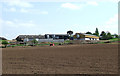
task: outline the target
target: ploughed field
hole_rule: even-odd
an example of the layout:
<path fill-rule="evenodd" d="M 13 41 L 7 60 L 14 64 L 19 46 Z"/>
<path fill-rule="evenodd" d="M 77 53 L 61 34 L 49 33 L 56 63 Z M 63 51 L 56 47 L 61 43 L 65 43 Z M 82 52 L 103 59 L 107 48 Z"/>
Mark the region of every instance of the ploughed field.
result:
<path fill-rule="evenodd" d="M 39 46 L 33 47 L 16 47 L 12 48 L 12 47 L 7 48 L 3 48 L 2 52 L 3 58 L 3 64 L 2 62 L 3 68 L 3 74 L 35 74 L 33 73 L 42 74 L 117 74 L 118 68 L 118 45 L 116 44 L 81 44 L 79 45 L 64 45 L 51 47 L 49 46 L 37 47 Z"/>

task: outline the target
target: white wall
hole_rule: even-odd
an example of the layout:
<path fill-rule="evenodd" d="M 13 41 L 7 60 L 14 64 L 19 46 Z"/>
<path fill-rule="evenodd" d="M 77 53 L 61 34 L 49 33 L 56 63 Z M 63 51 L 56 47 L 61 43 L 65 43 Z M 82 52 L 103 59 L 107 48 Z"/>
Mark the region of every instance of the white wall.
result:
<path fill-rule="evenodd" d="M 53 39 L 39 39 L 38 42 L 53 42 Z"/>
<path fill-rule="evenodd" d="M 34 40 L 34 39 L 32 39 L 25 38 L 23 41 L 26 42 Z M 40 39 L 35 39 L 36 40 L 38 41 Z"/>
<path fill-rule="evenodd" d="M 76 40 L 90 40 L 90 38 L 82 38 L 80 39 L 73 39 Z M 98 39 L 93 39 L 96 40 L 100 40 Z M 93 40 L 92 37 L 91 40 Z"/>
<path fill-rule="evenodd" d="M 40 39 L 38 40 L 39 44 L 41 42 L 64 42 L 64 39 L 54 39 L 56 40 L 50 39 Z"/>
<path fill-rule="evenodd" d="M 99 40 L 98 38 L 97 40 Z"/>
<path fill-rule="evenodd" d="M 85 40 L 85 38 L 81 38 L 80 40 Z"/>
<path fill-rule="evenodd" d="M 64 39 L 56 39 L 58 40 L 53 40 L 53 42 L 64 42 Z"/>
<path fill-rule="evenodd" d="M 54 39 L 54 41 L 52 37 L 51 39 L 36 39 L 39 43 L 42 42 L 64 42 L 64 39 Z M 31 39 L 25 38 L 24 41 L 25 42 L 31 41 L 35 39 Z"/>
<path fill-rule="evenodd" d="M 90 38 L 85 38 L 85 40 L 90 40 Z"/>

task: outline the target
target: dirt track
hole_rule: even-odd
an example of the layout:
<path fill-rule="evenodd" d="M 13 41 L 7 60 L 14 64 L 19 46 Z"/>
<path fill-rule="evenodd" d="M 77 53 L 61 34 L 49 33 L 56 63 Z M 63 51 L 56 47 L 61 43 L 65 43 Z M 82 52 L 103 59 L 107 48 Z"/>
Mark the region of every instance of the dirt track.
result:
<path fill-rule="evenodd" d="M 3 74 L 32 74 L 36 73 L 41 74 L 99 74 L 113 74 L 117 73 L 117 70 L 118 66 L 117 67 L 118 59 L 118 45 L 114 44 L 84 44 L 80 45 L 67 45 L 63 46 L 47 47 L 48 46 L 42 47 L 30 47 L 20 48 L 22 47 L 7 48 L 3 49 Z"/>

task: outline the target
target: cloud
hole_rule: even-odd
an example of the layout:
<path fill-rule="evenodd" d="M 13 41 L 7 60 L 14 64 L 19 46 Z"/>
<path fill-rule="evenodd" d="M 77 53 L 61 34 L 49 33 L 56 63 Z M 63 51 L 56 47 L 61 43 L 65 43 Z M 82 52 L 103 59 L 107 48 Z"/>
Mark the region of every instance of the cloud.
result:
<path fill-rule="evenodd" d="M 102 30 L 106 30 L 106 28 L 108 32 L 109 31 L 113 33 L 118 33 L 118 14 L 114 14 L 116 15 L 112 15 L 114 16 L 109 19 L 107 20 L 109 21 L 107 21 L 101 26 L 98 27 Z"/>
<path fill-rule="evenodd" d="M 1 22 L 3 27 L 6 26 L 14 28 L 29 27 L 33 27 L 37 25 L 31 20 L 29 21 L 24 21 L 26 22 L 22 21 L 16 19 L 12 21 L 7 21 L 0 19 L 1 20 L 0 24 Z"/>
<path fill-rule="evenodd" d="M 74 4 L 70 3 L 65 3 L 60 6 L 64 8 L 75 9 L 80 9 L 81 7 L 82 6 L 78 6 Z"/>
<path fill-rule="evenodd" d="M 75 32 L 86 32 L 88 30 L 92 32 L 94 32 L 94 29 L 97 27 L 98 28 L 100 33 L 102 32 L 100 31 L 108 31 L 112 33 L 113 35 L 114 33 L 118 34 L 118 14 L 114 14 L 113 17 L 112 17 L 103 23 L 98 25 L 99 24 L 95 24 L 91 26 L 91 25 L 83 25 L 79 24 L 69 25 L 65 24 L 65 28 L 68 30 L 73 30 L 74 31 L 75 29 Z M 81 27 L 82 26 L 84 27 Z M 80 27 L 82 28 L 79 28 Z M 90 28 L 91 27 L 91 30 Z M 84 30 L 85 29 L 87 30 Z"/>
<path fill-rule="evenodd" d="M 33 27 L 37 25 L 31 20 L 30 21 L 24 22 L 19 23 L 20 26 L 27 27 Z"/>
<path fill-rule="evenodd" d="M 118 14 L 116 14 L 106 22 L 106 24 L 111 25 L 117 22 L 118 20 Z"/>
<path fill-rule="evenodd" d="M 48 12 L 47 11 L 44 11 L 40 12 L 40 14 L 48 14 Z"/>
<path fill-rule="evenodd" d="M 11 21 L 6 21 L 6 24 L 8 25 L 12 25 L 15 24 Z"/>
<path fill-rule="evenodd" d="M 89 1 L 88 0 L 87 5 L 91 5 L 98 6 L 98 3 L 95 1 Z"/>
<path fill-rule="evenodd" d="M 98 6 L 98 3 L 95 1 L 87 1 L 86 3 L 77 5 L 78 4 L 68 3 L 63 3 L 61 6 L 61 7 L 70 9 L 74 10 L 78 10 L 86 6 L 93 5 L 94 6 Z"/>
<path fill-rule="evenodd" d="M 10 8 L 9 11 L 14 12 L 16 12 L 16 9 L 14 8 Z"/>
<path fill-rule="evenodd" d="M 3 22 L 2 18 L 0 18 L 0 24 L 4 23 Z"/>
<path fill-rule="evenodd" d="M 6 8 L 2 9 L 6 12 L 15 12 L 19 13 L 17 12 L 21 13 L 34 14 L 44 14 L 44 15 L 48 14 L 48 11 L 41 11 L 38 9 L 26 9 L 24 8 L 18 9 L 11 7 L 13 8 L 8 8 L 10 9 Z"/>
<path fill-rule="evenodd" d="M 96 2 L 115 2 L 115 3 L 118 3 L 119 2 L 119 0 L 24 0 L 24 1 L 26 1 L 26 2 L 88 2 L 88 1 L 96 1 Z M 16 0 L 0 0 L 0 2 L 10 2 L 10 1 L 16 1 Z M 19 0 L 20 1 L 20 0 Z M 23 0 L 22 1 L 23 1 Z"/>
<path fill-rule="evenodd" d="M 41 11 L 37 9 L 23 9 L 23 7 L 20 11 L 21 13 L 25 13 L 36 14 L 48 14 L 48 12 L 46 11 Z"/>
<path fill-rule="evenodd" d="M 25 9 L 20 9 L 20 12 L 24 13 L 28 13 L 29 11 Z"/>
<path fill-rule="evenodd" d="M 8 1 L 8 5 L 10 6 L 14 6 L 23 7 L 33 7 L 33 5 L 26 1 L 16 0 L 12 0 L 14 1 Z"/>
<path fill-rule="evenodd" d="M 2 25 L 3 21 L 1 17 L 0 20 L 0 32 L 3 32 L 2 31 Z M 1 36 L 1 33 L 0 34 Z"/>
<path fill-rule="evenodd" d="M 104 2 L 113 2 L 118 3 L 120 1 L 118 0 L 102 0 Z M 99 0 L 99 1 L 100 1 L 100 0 Z"/>
<path fill-rule="evenodd" d="M 9 12 L 16 12 L 18 10 L 16 8 L 10 7 L 12 8 L 7 9 L 9 8 L 3 8 L 4 11 Z"/>

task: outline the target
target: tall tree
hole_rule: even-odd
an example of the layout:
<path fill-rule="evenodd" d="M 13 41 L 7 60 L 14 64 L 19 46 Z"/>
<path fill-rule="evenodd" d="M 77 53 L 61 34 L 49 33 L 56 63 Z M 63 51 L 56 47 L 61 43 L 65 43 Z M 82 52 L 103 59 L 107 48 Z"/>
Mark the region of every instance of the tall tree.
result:
<path fill-rule="evenodd" d="M 99 32 L 97 27 L 94 34 L 94 35 L 99 36 Z"/>

